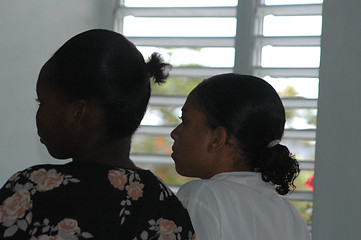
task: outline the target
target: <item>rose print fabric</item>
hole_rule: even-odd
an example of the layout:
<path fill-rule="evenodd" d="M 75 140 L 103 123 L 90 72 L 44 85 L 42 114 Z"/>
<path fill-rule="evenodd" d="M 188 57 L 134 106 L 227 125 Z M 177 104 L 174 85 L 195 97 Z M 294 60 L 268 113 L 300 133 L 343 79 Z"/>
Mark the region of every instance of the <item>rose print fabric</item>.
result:
<path fill-rule="evenodd" d="M 166 240 L 195 239 L 194 231 L 187 211 L 165 184 L 148 170 L 135 170 L 118 168 L 103 165 L 89 164 L 69 163 L 64 165 L 38 165 L 17 173 L 8 180 L 0 191 L 0 239 L 60 240 L 95 239 L 111 239 L 142 240 L 151 239 Z"/>

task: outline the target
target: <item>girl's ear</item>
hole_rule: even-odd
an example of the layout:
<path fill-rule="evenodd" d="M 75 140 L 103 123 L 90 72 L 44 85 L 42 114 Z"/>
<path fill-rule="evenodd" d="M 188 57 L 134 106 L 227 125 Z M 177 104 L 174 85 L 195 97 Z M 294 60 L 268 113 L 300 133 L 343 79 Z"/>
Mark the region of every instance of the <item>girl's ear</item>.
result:
<path fill-rule="evenodd" d="M 209 144 L 208 148 L 208 152 L 215 152 L 221 150 L 227 142 L 228 135 L 226 129 L 222 126 L 220 126 L 213 130 L 213 135 Z"/>
<path fill-rule="evenodd" d="M 74 127 L 79 125 L 86 117 L 86 114 L 88 110 L 88 105 L 86 101 L 84 100 L 79 100 L 73 103 L 72 104 L 72 122 Z"/>

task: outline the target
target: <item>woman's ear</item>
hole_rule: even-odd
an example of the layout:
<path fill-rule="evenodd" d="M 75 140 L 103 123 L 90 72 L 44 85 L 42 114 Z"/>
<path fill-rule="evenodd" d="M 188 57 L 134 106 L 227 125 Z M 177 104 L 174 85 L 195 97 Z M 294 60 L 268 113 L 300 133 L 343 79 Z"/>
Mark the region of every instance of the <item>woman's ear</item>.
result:
<path fill-rule="evenodd" d="M 73 111 L 72 118 L 72 122 L 74 127 L 79 125 L 81 123 L 86 119 L 86 114 L 88 109 L 88 105 L 86 101 L 84 100 L 79 100 L 75 102 L 74 101 L 72 108 L 72 113 Z"/>
<path fill-rule="evenodd" d="M 226 130 L 223 126 L 219 126 L 213 130 L 211 141 L 208 147 L 208 152 L 215 152 L 220 150 L 224 147 L 227 142 L 228 135 Z"/>

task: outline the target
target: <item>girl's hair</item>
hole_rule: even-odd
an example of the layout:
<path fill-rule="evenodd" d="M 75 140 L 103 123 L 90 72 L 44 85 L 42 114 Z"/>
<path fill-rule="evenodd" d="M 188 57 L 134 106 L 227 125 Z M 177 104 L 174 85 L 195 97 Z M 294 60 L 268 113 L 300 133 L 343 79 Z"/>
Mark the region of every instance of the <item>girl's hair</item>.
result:
<path fill-rule="evenodd" d="M 255 171 L 261 172 L 262 178 L 265 182 L 271 182 L 276 185 L 276 190 L 279 194 L 284 195 L 295 189 L 294 181 L 299 173 L 299 164 L 286 146 L 279 144 L 272 147 L 268 144 L 274 140 L 281 140 L 284 131 L 285 119 L 285 111 L 280 98 L 272 86 L 262 79 L 253 76 L 233 74 L 221 74 L 209 78 L 200 83 L 193 91 L 195 93 L 196 105 L 205 114 L 208 126 L 213 129 L 219 126 L 224 126 L 230 136 L 234 136 L 237 140 L 238 147 L 244 159 L 252 168 Z"/>
<path fill-rule="evenodd" d="M 73 101 L 82 99 L 87 100 L 94 101 L 99 104 L 103 111 L 104 119 L 104 126 L 106 127 L 108 140 L 131 136 L 136 130 L 144 116 L 150 96 L 150 79 L 159 84 L 163 83 L 168 76 L 168 72 L 170 65 L 165 63 L 159 54 L 153 53 L 146 63 L 142 55 L 133 44 L 122 35 L 112 31 L 99 29 L 95 29 L 78 34 L 65 43 L 47 62 L 42 69 L 47 76 L 48 86 L 52 87 L 61 97 L 67 101 Z"/>

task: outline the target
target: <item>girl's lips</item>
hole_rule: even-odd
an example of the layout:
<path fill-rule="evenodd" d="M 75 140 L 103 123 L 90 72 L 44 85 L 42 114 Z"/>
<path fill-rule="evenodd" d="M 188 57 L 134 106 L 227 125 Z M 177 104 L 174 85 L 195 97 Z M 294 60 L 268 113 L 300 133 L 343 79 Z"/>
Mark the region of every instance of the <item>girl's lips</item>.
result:
<path fill-rule="evenodd" d="M 37 133 L 40 139 L 39 139 L 42 144 L 43 142 L 41 135 L 40 136 L 39 131 L 37 131 Z"/>
<path fill-rule="evenodd" d="M 39 141 L 43 144 L 44 144 L 43 139 L 39 134 L 38 132 L 39 137 Z"/>

